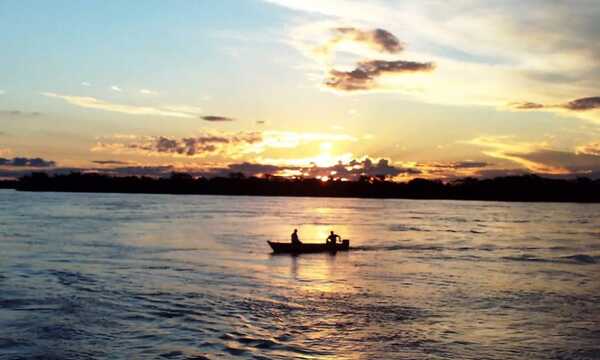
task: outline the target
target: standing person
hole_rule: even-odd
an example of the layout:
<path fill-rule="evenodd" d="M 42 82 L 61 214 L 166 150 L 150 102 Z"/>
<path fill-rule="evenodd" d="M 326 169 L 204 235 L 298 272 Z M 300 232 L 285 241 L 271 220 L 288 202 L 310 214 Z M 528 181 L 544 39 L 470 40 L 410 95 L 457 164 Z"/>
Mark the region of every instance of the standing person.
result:
<path fill-rule="evenodd" d="M 333 232 L 335 231 L 331 231 L 329 236 L 328 236 L 326 240 L 326 244 L 336 245 L 337 239 L 340 239 L 341 241 L 341 237 L 338 235 Z"/>
<path fill-rule="evenodd" d="M 296 229 L 294 229 L 293 233 L 291 235 L 291 241 L 292 245 L 300 245 L 301 243 L 298 236 L 298 230 Z"/>

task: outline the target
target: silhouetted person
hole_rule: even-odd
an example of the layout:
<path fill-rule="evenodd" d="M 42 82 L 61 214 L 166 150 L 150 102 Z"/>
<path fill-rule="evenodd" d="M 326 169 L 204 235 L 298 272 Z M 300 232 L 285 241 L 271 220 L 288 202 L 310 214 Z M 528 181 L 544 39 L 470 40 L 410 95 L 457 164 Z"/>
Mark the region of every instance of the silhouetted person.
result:
<path fill-rule="evenodd" d="M 294 229 L 293 233 L 291 235 L 291 241 L 292 245 L 300 245 L 301 243 L 298 236 L 298 230 L 296 229 Z"/>
<path fill-rule="evenodd" d="M 337 239 L 340 239 L 341 241 L 341 237 L 338 235 L 333 232 L 335 231 L 331 231 L 329 236 L 328 236 L 326 240 L 326 244 L 331 245 L 335 245 L 337 241 Z"/>

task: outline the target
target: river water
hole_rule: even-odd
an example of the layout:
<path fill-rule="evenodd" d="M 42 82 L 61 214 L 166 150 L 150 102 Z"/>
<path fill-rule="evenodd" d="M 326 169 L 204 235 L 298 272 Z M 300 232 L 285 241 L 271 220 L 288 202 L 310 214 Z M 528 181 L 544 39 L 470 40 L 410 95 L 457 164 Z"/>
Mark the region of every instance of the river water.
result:
<path fill-rule="evenodd" d="M 0 194 L 0 359 L 94 359 L 133 359 L 156 358 L 185 359 L 249 358 L 262 359 L 294 358 L 379 359 L 542 359 L 555 358 L 600 359 L 600 204 L 579 204 L 263 197 L 110 194 L 31 193 L 2 190 Z M 304 242 L 323 241 L 330 229 L 351 240 L 352 252 L 293 256 L 271 255 L 266 240 L 286 240 L 295 226 Z"/>

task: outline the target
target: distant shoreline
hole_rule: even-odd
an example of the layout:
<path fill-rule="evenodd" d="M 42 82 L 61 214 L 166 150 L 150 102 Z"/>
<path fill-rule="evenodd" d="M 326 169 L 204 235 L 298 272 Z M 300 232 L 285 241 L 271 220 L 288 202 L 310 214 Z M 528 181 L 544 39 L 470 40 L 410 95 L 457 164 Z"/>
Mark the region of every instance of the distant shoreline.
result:
<path fill-rule="evenodd" d="M 510 176 L 491 179 L 464 178 L 447 183 L 433 180 L 415 179 L 405 183 L 386 181 L 383 177 L 375 178 L 364 177 L 356 181 L 323 181 L 316 179 L 290 179 L 278 177 L 246 177 L 240 174 L 233 174 L 229 177 L 195 178 L 187 174 L 173 173 L 170 178 L 128 177 L 118 177 L 96 174 L 86 174 L 76 173 L 50 176 L 44 173 L 35 173 L 15 181 L 0 181 L 0 188 L 7 188 L 22 191 L 43 192 L 106 193 L 197 195 L 268 196 L 397 199 L 436 200 L 466 200 L 526 202 L 563 202 L 600 203 L 600 180 L 592 180 L 585 178 L 569 180 L 544 178 L 536 175 Z"/>

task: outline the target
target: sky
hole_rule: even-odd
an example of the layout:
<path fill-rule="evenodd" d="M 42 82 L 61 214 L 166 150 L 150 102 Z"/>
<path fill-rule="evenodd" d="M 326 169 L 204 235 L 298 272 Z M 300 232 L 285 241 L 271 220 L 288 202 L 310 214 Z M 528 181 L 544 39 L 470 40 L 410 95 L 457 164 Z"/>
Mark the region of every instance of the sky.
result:
<path fill-rule="evenodd" d="M 451 180 L 467 176 L 486 177 L 532 173 L 554 177 L 600 177 L 600 2 L 592 0 L 566 1 L 353 1 L 349 0 L 185 1 L 20 1 L 0 0 L 0 177 L 17 177 L 32 171 L 64 172 L 81 171 L 126 175 L 164 176 L 175 170 L 206 176 L 223 175 L 231 172 L 353 179 L 360 175 L 385 175 L 399 181 L 420 178 Z"/>

